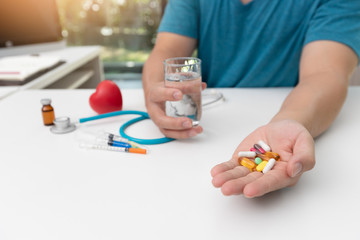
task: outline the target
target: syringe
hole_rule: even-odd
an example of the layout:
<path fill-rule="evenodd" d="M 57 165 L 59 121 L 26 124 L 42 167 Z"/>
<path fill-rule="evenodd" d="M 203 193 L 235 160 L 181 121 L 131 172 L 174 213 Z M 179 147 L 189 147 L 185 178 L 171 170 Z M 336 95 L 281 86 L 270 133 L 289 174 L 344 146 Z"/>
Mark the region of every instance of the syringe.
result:
<path fill-rule="evenodd" d="M 94 132 L 78 131 L 77 136 L 78 141 L 81 142 L 87 142 L 97 144 L 97 143 L 101 143 L 101 145 L 107 145 L 119 147 L 132 148 L 140 148 L 145 149 L 147 148 L 140 145 L 120 136 L 110 133 L 100 130 L 102 131 Z"/>
<path fill-rule="evenodd" d="M 102 139 L 107 139 L 117 144 L 117 142 L 127 143 L 131 145 L 132 148 L 141 148 L 141 146 L 140 145 L 125 138 L 122 138 L 121 136 L 110 133 L 104 131 L 100 131 L 97 136 Z"/>
<path fill-rule="evenodd" d="M 146 154 L 148 150 L 139 148 L 133 148 L 119 147 L 106 145 L 86 143 L 84 142 L 79 144 L 81 148 L 93 149 L 104 150 L 121 152 L 125 152 L 142 154 Z"/>
<path fill-rule="evenodd" d="M 107 145 L 116 147 L 131 148 L 132 148 L 132 145 L 126 142 L 115 141 L 113 140 L 101 138 L 96 138 L 95 141 L 95 143 L 100 143 L 102 145 Z"/>

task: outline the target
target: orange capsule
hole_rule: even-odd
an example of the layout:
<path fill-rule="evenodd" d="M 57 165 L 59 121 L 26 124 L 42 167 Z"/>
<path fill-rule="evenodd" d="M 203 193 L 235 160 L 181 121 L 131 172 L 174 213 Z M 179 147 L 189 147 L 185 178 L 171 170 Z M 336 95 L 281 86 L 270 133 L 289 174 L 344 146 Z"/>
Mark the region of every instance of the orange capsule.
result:
<path fill-rule="evenodd" d="M 256 164 L 248 158 L 244 157 L 243 158 L 239 158 L 238 161 L 240 165 L 245 167 L 249 169 L 252 172 L 256 166 Z"/>
<path fill-rule="evenodd" d="M 274 152 L 266 152 L 265 155 L 266 156 L 269 158 L 274 158 L 275 160 L 279 160 L 280 159 L 280 155 Z"/>
<path fill-rule="evenodd" d="M 268 161 L 272 158 L 270 157 L 269 157 L 264 154 L 257 154 L 257 157 L 262 158 L 260 159 L 264 161 Z"/>

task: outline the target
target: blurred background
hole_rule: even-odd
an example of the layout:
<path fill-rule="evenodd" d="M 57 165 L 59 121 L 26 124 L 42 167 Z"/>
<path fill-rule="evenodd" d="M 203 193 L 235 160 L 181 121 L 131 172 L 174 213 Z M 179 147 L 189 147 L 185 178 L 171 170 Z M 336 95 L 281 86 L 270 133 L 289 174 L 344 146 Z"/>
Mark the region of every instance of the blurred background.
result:
<path fill-rule="evenodd" d="M 58 6 L 62 27 L 62 34 L 65 38 L 68 46 L 94 45 L 98 45 L 102 46 L 101 58 L 104 66 L 105 78 L 116 81 L 120 85 L 127 87 L 142 87 L 139 81 L 143 64 L 147 58 L 155 42 L 157 29 L 159 24 L 166 4 L 166 0 L 56 0 Z"/>

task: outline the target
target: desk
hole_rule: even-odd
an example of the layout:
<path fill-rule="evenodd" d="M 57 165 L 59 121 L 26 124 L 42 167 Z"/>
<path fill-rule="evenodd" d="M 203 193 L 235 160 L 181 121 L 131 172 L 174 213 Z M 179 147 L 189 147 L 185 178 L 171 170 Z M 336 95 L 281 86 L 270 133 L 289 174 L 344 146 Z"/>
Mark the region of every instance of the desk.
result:
<path fill-rule="evenodd" d="M 37 78 L 21 86 L 0 86 L 0 100 L 17 91 L 28 89 L 40 89 L 44 88 L 53 89 L 64 89 L 87 88 L 96 88 L 97 84 L 103 79 L 103 69 L 100 57 L 100 46 L 82 46 L 80 47 L 67 47 L 61 50 L 42 52 L 41 55 L 48 56 L 54 56 L 58 57 L 65 62 L 65 63 L 43 74 Z"/>
<path fill-rule="evenodd" d="M 56 116 L 70 115 L 73 119 L 94 115 L 87 102 L 92 90 L 28 90 L 16 93 L 0 102 L 0 144 L 1 148 L 0 167 L 0 239 L 6 240 L 25 239 L 41 240 L 56 239 L 154 239 L 159 240 L 180 239 L 293 239 L 360 239 L 359 225 L 360 201 L 360 163 L 358 154 L 360 127 L 360 87 L 350 87 L 348 98 L 340 114 L 330 129 L 316 140 L 317 165 L 313 170 L 304 174 L 296 187 L 284 189 L 256 199 L 247 199 L 242 196 L 225 197 L 211 185 L 210 170 L 214 165 L 229 159 L 238 143 L 252 130 L 268 121 L 279 108 L 290 89 L 286 88 L 262 89 L 219 89 L 226 98 L 226 102 L 204 108 L 202 123 L 204 133 L 192 139 L 174 141 L 166 144 L 151 146 L 149 155 L 141 155 L 95 150 L 80 149 L 76 141 L 77 132 L 84 130 L 104 130 L 114 132 L 118 131 L 119 126 L 135 116 L 122 116 L 100 120 L 82 125 L 74 132 L 63 135 L 52 134 L 47 127 L 42 125 L 40 98 L 52 97 Z M 123 90 L 124 110 L 145 110 L 142 89 Z M 160 132 L 149 119 L 130 127 L 126 133 L 138 137 L 161 137 Z"/>

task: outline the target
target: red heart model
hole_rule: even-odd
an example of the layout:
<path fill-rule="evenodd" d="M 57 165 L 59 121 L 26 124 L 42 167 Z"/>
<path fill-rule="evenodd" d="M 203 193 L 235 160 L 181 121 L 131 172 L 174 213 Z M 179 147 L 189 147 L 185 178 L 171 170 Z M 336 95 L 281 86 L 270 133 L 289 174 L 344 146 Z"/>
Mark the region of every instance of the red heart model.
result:
<path fill-rule="evenodd" d="M 122 110 L 123 101 L 122 100 L 122 96 L 121 92 L 119 88 L 113 81 L 109 80 L 104 80 L 99 83 L 97 87 L 95 92 L 90 96 L 89 101 L 90 105 L 93 110 L 99 114 L 107 113 L 109 112 Z"/>

